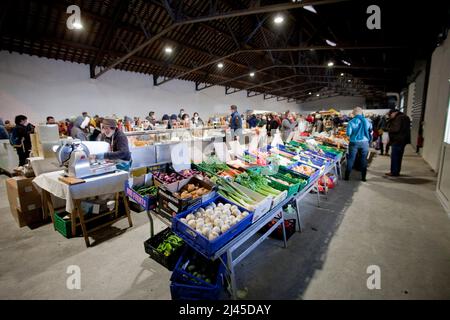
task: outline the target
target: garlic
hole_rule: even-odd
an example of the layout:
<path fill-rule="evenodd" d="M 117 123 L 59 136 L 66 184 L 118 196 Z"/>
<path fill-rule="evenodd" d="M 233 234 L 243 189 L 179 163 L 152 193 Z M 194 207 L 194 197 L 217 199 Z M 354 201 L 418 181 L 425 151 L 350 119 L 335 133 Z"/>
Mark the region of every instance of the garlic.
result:
<path fill-rule="evenodd" d="M 216 208 L 216 204 L 213 202 L 212 201 L 211 206 L 214 208 Z"/>
<path fill-rule="evenodd" d="M 221 232 L 221 231 L 220 227 L 216 226 L 212 229 L 212 232 L 217 232 L 215 233 L 220 234 Z"/>
<path fill-rule="evenodd" d="M 242 217 L 245 217 L 249 215 L 250 214 L 246 211 L 242 212 L 241 216 L 242 214 Z"/>
<path fill-rule="evenodd" d="M 224 224 L 223 226 L 222 224 L 221 231 L 223 233 L 225 233 L 227 230 L 228 232 L 229 226 L 228 224 Z"/>
<path fill-rule="evenodd" d="M 208 239 L 211 241 L 218 237 L 220 235 L 216 232 L 212 231 L 209 233 Z"/>
<path fill-rule="evenodd" d="M 205 227 L 204 226 L 201 232 L 204 236 L 208 237 L 209 234 L 211 230 L 212 229 Z"/>
<path fill-rule="evenodd" d="M 204 225 L 203 221 L 196 221 L 196 229 L 199 229 L 203 227 Z"/>
<path fill-rule="evenodd" d="M 231 211 L 236 210 L 239 208 L 235 205 L 232 205 L 230 209 Z"/>
<path fill-rule="evenodd" d="M 220 208 L 224 206 L 223 203 L 219 203 L 217 206 Z"/>
<path fill-rule="evenodd" d="M 231 204 L 228 203 L 224 205 L 225 208 L 230 209 L 231 208 Z"/>
<path fill-rule="evenodd" d="M 195 219 L 195 216 L 193 214 L 189 214 L 186 216 L 186 220 L 190 221 L 191 220 Z"/>
<path fill-rule="evenodd" d="M 217 218 L 216 220 L 215 218 L 213 225 L 218 227 L 222 226 L 223 223 L 221 219 Z"/>
<path fill-rule="evenodd" d="M 181 218 L 180 221 L 181 222 L 185 224 L 187 224 L 188 223 L 187 219 L 183 218 Z"/>

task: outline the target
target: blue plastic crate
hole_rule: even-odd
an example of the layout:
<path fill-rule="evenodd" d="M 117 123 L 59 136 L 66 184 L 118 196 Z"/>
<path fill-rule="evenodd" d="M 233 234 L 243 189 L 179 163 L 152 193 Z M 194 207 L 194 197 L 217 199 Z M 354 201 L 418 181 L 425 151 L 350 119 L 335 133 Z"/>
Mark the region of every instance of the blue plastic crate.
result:
<path fill-rule="evenodd" d="M 212 202 L 225 204 L 229 203 L 233 205 L 235 204 L 220 196 L 218 196 L 210 200 L 197 206 L 183 212 L 175 216 L 172 221 L 172 228 L 173 232 L 183 239 L 188 245 L 194 248 L 208 258 L 212 257 L 215 253 L 233 238 L 252 224 L 253 213 L 239 206 L 237 206 L 241 212 L 245 211 L 249 212 L 249 215 L 234 225 L 227 231 L 212 241 L 203 236 L 187 225 L 180 221 L 181 218 L 185 218 L 188 214 L 196 211 L 200 208 L 206 207 Z"/>
<path fill-rule="evenodd" d="M 150 210 L 155 208 L 156 206 L 157 199 L 158 198 L 147 195 L 145 196 L 141 196 L 140 194 L 133 190 L 133 188 L 129 186 L 128 180 L 126 181 L 125 182 L 125 192 L 128 197 L 133 200 L 142 207 L 146 210 Z"/>
<path fill-rule="evenodd" d="M 212 261 L 200 256 L 197 256 L 197 260 L 203 258 L 202 266 L 208 265 L 211 268 L 215 270 L 216 275 L 213 281 L 215 282 L 208 283 L 192 274 L 186 270 L 186 264 L 196 253 L 191 249 L 187 248 L 179 259 L 173 271 L 171 278 L 171 283 L 170 287 L 171 295 L 173 300 L 219 300 L 224 291 L 224 287 L 226 271 L 226 267 L 220 260 Z M 223 262 L 226 263 L 226 256 L 225 253 L 222 257 Z"/>
<path fill-rule="evenodd" d="M 308 181 L 309 182 L 313 181 L 319 177 L 321 173 L 319 169 L 313 168 L 316 171 L 310 176 L 304 175 L 298 172 L 291 170 L 294 167 L 300 165 L 304 165 L 309 166 L 308 164 L 301 161 L 299 161 L 292 164 L 285 168 L 305 177 Z"/>

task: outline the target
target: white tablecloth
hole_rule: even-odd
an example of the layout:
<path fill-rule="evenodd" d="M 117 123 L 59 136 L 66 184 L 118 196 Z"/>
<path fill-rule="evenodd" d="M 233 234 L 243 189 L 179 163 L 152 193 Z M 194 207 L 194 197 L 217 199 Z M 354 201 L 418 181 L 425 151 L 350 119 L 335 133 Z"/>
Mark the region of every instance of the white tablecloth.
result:
<path fill-rule="evenodd" d="M 64 171 L 56 171 L 42 174 L 33 180 L 37 187 L 41 188 L 58 197 L 66 200 L 66 212 L 72 212 L 73 208 L 73 200 L 114 193 L 124 191 L 124 185 L 129 176 L 128 172 L 120 171 L 113 173 L 101 175 L 85 179 L 85 183 L 74 185 L 68 185 L 58 180 L 58 179 Z"/>

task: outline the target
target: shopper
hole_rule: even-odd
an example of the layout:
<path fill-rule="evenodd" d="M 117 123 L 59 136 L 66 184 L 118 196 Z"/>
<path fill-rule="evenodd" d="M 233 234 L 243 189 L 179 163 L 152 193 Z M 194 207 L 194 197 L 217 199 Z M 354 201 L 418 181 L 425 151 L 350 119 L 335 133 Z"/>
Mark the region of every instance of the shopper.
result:
<path fill-rule="evenodd" d="M 348 153 L 347 166 L 345 174 L 345 180 L 349 180 L 350 175 L 357 156 L 358 152 L 360 152 L 361 158 L 361 180 L 366 182 L 367 162 L 367 158 L 369 150 L 369 145 L 371 140 L 371 136 L 372 126 L 370 121 L 364 117 L 362 109 L 358 107 L 353 110 L 354 118 L 348 123 L 347 130 L 347 135 L 350 139 Z"/>
<path fill-rule="evenodd" d="M 98 117 L 98 115 L 95 121 L 95 126 L 91 135 L 89 138 L 90 141 L 97 141 L 101 140 L 101 138 L 102 128 L 101 130 L 102 123 L 104 119 L 102 117 Z"/>
<path fill-rule="evenodd" d="M 316 119 L 315 121 L 315 125 L 316 131 L 317 133 L 321 133 L 323 131 L 323 127 L 324 127 L 322 118 L 321 114 L 317 113 L 319 114 L 316 114 L 315 119 Z"/>
<path fill-rule="evenodd" d="M 288 111 L 285 116 L 285 119 L 282 121 L 281 126 L 282 137 L 283 141 L 286 141 L 291 133 L 295 129 L 296 125 L 297 124 L 293 118 L 292 113 L 291 115 Z"/>
<path fill-rule="evenodd" d="M 125 168 L 129 167 L 131 159 L 131 153 L 129 150 L 129 145 L 128 140 L 126 136 L 122 131 L 118 130 L 116 120 L 109 118 L 105 118 L 102 122 L 102 126 L 103 132 L 101 138 L 101 140 L 109 143 L 110 147 L 110 151 L 105 153 L 91 156 L 91 159 L 101 159 L 113 160 L 118 163 L 118 168 Z"/>
<path fill-rule="evenodd" d="M 3 122 L 3 120 L 4 119 L 0 118 L 0 140 L 5 140 L 9 139 L 9 134 Z"/>
<path fill-rule="evenodd" d="M 154 111 L 150 111 L 148 116 L 145 118 L 154 126 L 156 124 L 156 120 L 155 113 Z"/>
<path fill-rule="evenodd" d="M 168 129 L 173 129 L 178 127 L 178 118 L 176 114 L 172 114 L 170 117 L 168 124 Z"/>
<path fill-rule="evenodd" d="M 46 120 L 46 124 L 48 125 L 52 125 L 57 124 L 54 117 L 52 116 L 47 116 Z"/>
<path fill-rule="evenodd" d="M 170 115 L 164 114 L 162 118 L 161 123 L 164 128 L 164 129 L 168 129 L 170 117 L 168 116 Z"/>
<path fill-rule="evenodd" d="M 252 114 L 247 121 L 249 128 L 254 128 L 256 127 L 258 123 L 258 119 L 257 119 L 256 115 Z"/>
<path fill-rule="evenodd" d="M 298 125 L 297 129 L 300 134 L 301 134 L 307 131 L 308 123 L 305 119 L 303 115 L 300 115 L 297 120 Z"/>
<path fill-rule="evenodd" d="M 196 128 L 197 127 L 202 127 L 204 126 L 204 122 L 203 121 L 199 116 L 198 112 L 194 112 L 192 120 L 192 127 Z"/>
<path fill-rule="evenodd" d="M 275 114 L 272 116 L 272 120 L 270 122 L 270 136 L 274 136 L 277 131 L 280 127 L 281 123 L 281 120 L 277 114 Z M 269 133 L 269 130 L 268 131 Z"/>
<path fill-rule="evenodd" d="M 386 173 L 387 176 L 399 176 L 401 171 L 401 167 L 404 150 L 406 145 L 411 143 L 410 124 L 410 118 L 398 110 L 394 109 L 389 112 L 390 120 L 388 129 L 389 133 L 389 138 L 391 149 L 391 169 L 389 173 Z"/>
<path fill-rule="evenodd" d="M 15 123 L 16 125 L 12 131 L 10 136 L 10 140 L 11 144 L 15 147 L 19 158 L 19 166 L 25 165 L 26 161 L 29 156 L 32 147 L 30 134 L 34 132 L 34 126 L 30 123 L 25 115 L 19 115 L 15 117 Z"/>
<path fill-rule="evenodd" d="M 150 124 L 151 125 L 150 121 L 146 118 L 146 119 L 142 121 L 142 130 L 147 131 L 147 130 L 151 130 Z"/>
<path fill-rule="evenodd" d="M 380 142 L 380 154 L 388 156 L 389 154 L 389 134 L 388 130 L 389 122 L 389 114 L 384 115 L 386 116 L 381 117 L 379 124 Z"/>
<path fill-rule="evenodd" d="M 188 114 L 184 114 L 182 117 L 182 119 L 180 123 L 183 128 L 190 128 L 191 124 L 190 116 Z"/>
<path fill-rule="evenodd" d="M 242 138 L 242 119 L 239 113 L 238 114 L 237 106 L 235 105 L 231 105 L 230 108 L 231 114 L 230 121 L 229 125 L 231 130 L 231 139 L 233 140 L 237 140 L 241 142 Z"/>
<path fill-rule="evenodd" d="M 264 115 L 260 115 L 260 118 L 258 122 L 257 127 L 262 128 L 265 126 L 266 126 L 267 122 L 267 117 Z"/>
<path fill-rule="evenodd" d="M 78 139 L 82 141 L 87 141 L 87 135 L 85 131 L 86 120 L 84 120 L 89 118 L 83 118 L 83 116 L 79 116 L 73 121 L 73 125 L 70 131 L 70 136 L 75 139 Z"/>
<path fill-rule="evenodd" d="M 182 120 L 183 116 L 185 113 L 185 112 L 184 108 L 181 108 L 179 114 L 178 115 L 178 119 L 181 120 Z"/>

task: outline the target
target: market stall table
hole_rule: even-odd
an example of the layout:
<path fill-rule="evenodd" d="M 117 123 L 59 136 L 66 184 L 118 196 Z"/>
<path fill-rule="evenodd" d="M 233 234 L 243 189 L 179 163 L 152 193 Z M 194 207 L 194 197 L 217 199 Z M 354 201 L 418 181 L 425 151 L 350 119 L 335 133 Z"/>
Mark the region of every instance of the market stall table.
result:
<path fill-rule="evenodd" d="M 72 185 L 67 184 L 59 180 L 64 171 L 57 171 L 43 174 L 35 178 L 33 181 L 37 186 L 43 190 L 44 208 L 49 213 L 53 220 L 53 214 L 54 210 L 51 201 L 50 194 L 66 200 L 66 206 L 65 210 L 69 213 L 71 218 L 72 236 L 76 235 L 76 218 L 79 218 L 82 231 L 87 247 L 90 247 L 89 234 L 92 232 L 108 225 L 110 225 L 125 217 L 118 217 L 118 205 L 119 197 L 123 198 L 126 216 L 128 218 L 129 226 L 133 227 L 128 205 L 128 201 L 124 192 L 124 184 L 128 177 L 128 172 L 120 171 L 92 177 L 84 179 L 83 183 Z M 81 200 L 84 199 L 109 194 L 115 194 L 115 210 L 99 214 L 89 219 L 85 219 L 83 211 L 81 207 Z M 110 214 L 115 214 L 115 219 L 88 231 L 85 224 Z"/>

